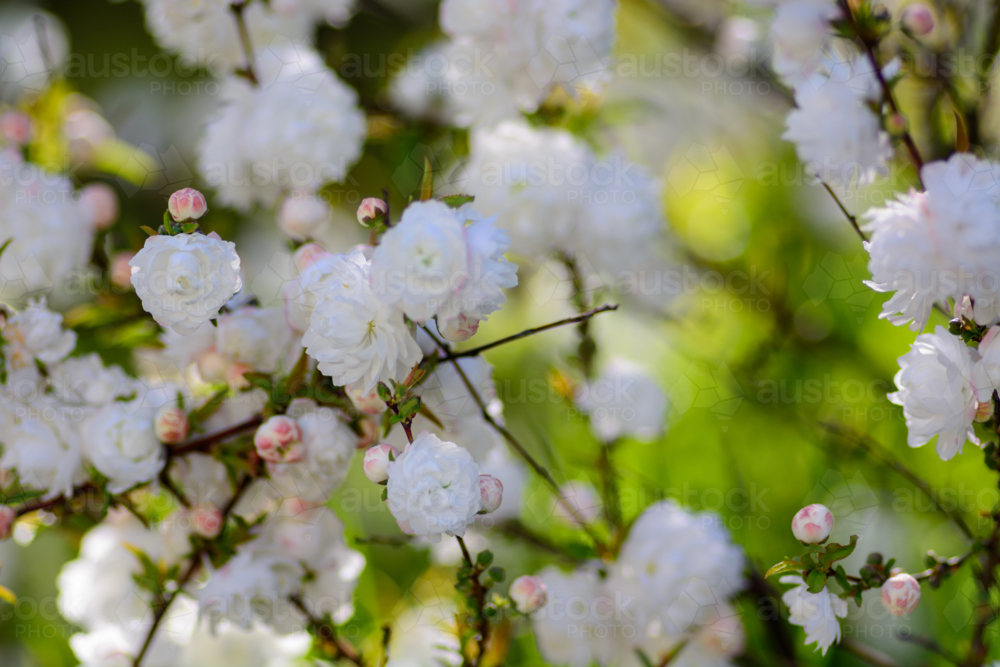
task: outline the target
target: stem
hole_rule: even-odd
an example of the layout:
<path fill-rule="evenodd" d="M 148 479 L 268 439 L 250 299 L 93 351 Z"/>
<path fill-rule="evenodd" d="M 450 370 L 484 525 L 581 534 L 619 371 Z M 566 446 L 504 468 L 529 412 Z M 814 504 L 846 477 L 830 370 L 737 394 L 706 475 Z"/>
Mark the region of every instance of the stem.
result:
<path fill-rule="evenodd" d="M 231 3 L 230 8 L 234 16 L 241 46 L 244 54 L 245 66 L 243 73 L 251 82 L 255 86 L 260 86 L 259 81 L 253 69 L 253 50 L 250 35 L 243 14 L 245 8 L 249 0 L 241 0 L 243 1 Z"/>
<path fill-rule="evenodd" d="M 576 564 L 582 563 L 584 560 L 568 552 L 544 536 L 533 531 L 516 519 L 511 519 L 497 525 L 496 530 L 509 537 L 522 540 L 528 544 L 563 559 L 569 563 Z"/>
<path fill-rule="evenodd" d="M 477 356 L 486 351 L 505 344 L 526 338 L 541 332 L 566 325 L 585 322 L 600 313 L 616 311 L 619 306 L 606 304 L 576 316 L 557 321 L 534 328 L 527 329 L 521 332 L 478 347 L 456 352 L 449 352 L 441 359 L 450 361 L 459 358 Z"/>
<path fill-rule="evenodd" d="M 486 601 L 487 588 L 482 585 L 479 579 L 481 572 L 480 568 L 473 562 L 469 551 L 462 537 L 456 536 L 462 552 L 464 561 L 472 572 L 471 582 L 472 586 L 471 594 L 476 604 L 476 611 L 477 621 L 475 626 L 479 636 L 478 641 L 478 654 L 472 665 L 476 667 L 480 666 L 485 655 L 490 632 L 489 622 L 484 612 Z M 463 664 L 467 664 L 468 660 L 463 660 Z"/>
<path fill-rule="evenodd" d="M 868 241 L 868 237 L 866 235 L 861 229 L 855 216 L 849 212 L 829 185 L 825 181 L 821 181 L 822 185 L 834 200 L 851 225 L 862 241 Z"/>
<path fill-rule="evenodd" d="M 167 449 L 168 458 L 173 458 L 197 451 L 203 451 L 215 444 L 251 429 L 258 427 L 263 421 L 261 416 L 257 415 L 245 421 L 225 429 Z"/>
<path fill-rule="evenodd" d="M 850 7 L 848 0 L 838 0 L 839 4 L 847 21 L 863 46 L 869 60 L 873 67 L 874 73 L 882 89 L 885 100 L 894 114 L 900 114 L 899 110 L 891 90 L 883 75 L 879 62 L 872 45 L 861 32 Z M 917 170 L 917 177 L 922 189 L 924 188 L 921 176 L 923 161 L 909 131 L 905 130 L 902 135 L 903 141 Z"/>
<path fill-rule="evenodd" d="M 312 614 L 306 606 L 302 597 L 296 594 L 289 597 L 290 602 L 308 619 L 310 626 L 314 628 L 318 636 L 324 643 L 324 647 L 332 648 L 335 660 L 342 658 L 359 667 L 364 667 L 363 659 L 357 649 L 339 638 L 332 623 L 328 623 Z"/>
<path fill-rule="evenodd" d="M 480 409 L 482 415 L 489 425 L 502 436 L 542 479 L 565 507 L 573 507 L 566 502 L 561 493 L 558 484 L 549 471 L 536 460 L 510 431 L 498 423 L 489 413 L 480 395 L 463 370 L 457 359 L 449 358 L 451 354 L 450 346 L 440 340 L 425 326 L 421 325 L 424 330 L 445 354 L 443 358 L 450 360 L 470 394 Z M 610 552 L 590 526 L 577 517 L 575 513 L 569 512 L 580 528 L 594 541 L 597 551 L 603 555 L 610 555 Z"/>
<path fill-rule="evenodd" d="M 61 495 L 55 498 L 27 503 L 16 510 L 17 517 L 20 517 L 32 512 L 51 508 L 61 504 L 71 499 Z M 91 483 L 87 483 L 73 489 L 72 499 L 76 497 L 80 494 L 96 489 L 96 486 Z"/>

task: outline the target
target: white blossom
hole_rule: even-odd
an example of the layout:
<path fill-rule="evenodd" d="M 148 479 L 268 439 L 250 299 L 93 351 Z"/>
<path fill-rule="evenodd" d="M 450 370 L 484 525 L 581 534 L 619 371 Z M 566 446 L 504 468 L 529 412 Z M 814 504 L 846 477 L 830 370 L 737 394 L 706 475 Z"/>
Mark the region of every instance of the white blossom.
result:
<path fill-rule="evenodd" d="M 283 312 L 277 308 L 264 309 L 251 306 L 247 306 L 219 316 L 216 329 L 217 339 L 216 350 L 233 362 L 242 364 L 255 371 L 265 373 L 275 373 L 286 359 L 294 334 L 286 322 Z"/>
<path fill-rule="evenodd" d="M 603 368 L 597 379 L 582 386 L 578 391 L 576 401 L 580 408 L 589 415 L 591 429 L 597 437 L 606 442 L 610 442 L 622 437 L 633 437 L 643 441 L 652 441 L 664 433 L 668 403 L 664 393 L 639 365 L 623 359 L 614 359 Z"/>
<path fill-rule="evenodd" d="M 616 645 L 607 639 L 622 633 L 619 623 L 630 614 L 630 610 L 616 607 L 615 596 L 608 591 L 594 568 L 582 567 L 565 573 L 556 566 L 549 566 L 537 574 L 547 589 L 547 601 L 544 607 L 531 616 L 538 650 L 546 662 L 571 667 L 590 667 L 595 663 L 602 665 L 612 664 Z M 628 629 L 629 635 L 634 635 L 636 628 Z"/>
<path fill-rule="evenodd" d="M 76 346 L 76 333 L 62 328 L 63 316 L 47 309 L 45 299 L 38 301 L 30 301 L 25 309 L 14 314 L 3 326 L 3 339 L 7 349 L 5 353 L 8 361 L 15 368 L 32 364 L 36 359 L 47 364 L 52 364 L 63 360 Z"/>
<path fill-rule="evenodd" d="M 961 452 L 966 440 L 980 445 L 972 426 L 977 409 L 977 388 L 974 384 L 973 370 L 975 353 L 961 340 L 939 325 L 934 332 L 918 336 L 908 353 L 899 358 L 900 369 L 893 379 L 899 391 L 886 395 L 891 402 L 902 407 L 908 431 L 907 444 L 911 447 L 920 447 L 937 436 L 936 451 L 942 460 L 949 460 Z"/>
<path fill-rule="evenodd" d="M 207 582 L 195 592 L 199 605 L 199 614 L 207 619 L 214 633 L 224 619 L 249 630 L 254 620 L 256 611 L 264 611 L 276 600 L 285 598 L 294 591 L 302 570 L 290 557 L 255 551 L 244 548 L 218 569 L 209 569 Z"/>
<path fill-rule="evenodd" d="M 371 266 L 371 281 L 373 289 L 383 302 L 398 306 L 409 318 L 422 322 L 435 315 L 449 297 L 463 287 L 469 279 L 468 266 L 469 254 L 465 238 L 465 224 L 469 214 L 455 209 L 439 201 L 431 200 L 411 203 L 404 211 L 399 222 L 391 227 L 383 236 L 373 255 Z"/>
<path fill-rule="evenodd" d="M 221 307 L 242 287 L 240 272 L 240 259 L 235 250 L 235 244 L 222 240 L 214 232 L 209 235 L 198 234 L 158 235 L 147 238 L 143 248 L 129 263 L 132 268 L 132 283 L 146 311 L 162 326 L 183 335 L 194 333 L 204 322 L 217 316 Z"/>
<path fill-rule="evenodd" d="M 469 452 L 453 443 L 443 441 L 433 434 L 425 432 L 419 435 L 396 460 L 388 464 L 387 500 L 390 511 L 404 532 L 424 536 L 433 542 L 439 542 L 443 533 L 460 536 L 464 535 L 466 526 L 474 520 L 481 507 L 479 484 L 479 469 Z"/>
<path fill-rule="evenodd" d="M 148 416 L 131 412 L 127 403 L 113 402 L 105 406 L 89 419 L 85 437 L 85 449 L 87 457 L 102 474 L 109 479 L 108 490 L 112 493 L 121 493 L 138 483 L 150 481 L 156 477 L 165 464 L 165 457 L 163 447 L 157 437 L 152 419 Z"/>
<path fill-rule="evenodd" d="M 847 186 L 853 183 L 868 184 L 877 174 L 885 171 L 887 161 L 893 154 L 888 135 L 880 128 L 879 119 L 856 93 L 845 84 L 830 82 L 818 88 L 803 87 L 796 91 L 795 99 L 797 108 L 790 113 L 786 121 L 787 129 L 782 139 L 795 143 L 799 161 L 826 183 Z"/>
<path fill-rule="evenodd" d="M 818 593 L 809 593 L 808 587 L 799 575 L 785 575 L 779 581 L 784 584 L 792 584 L 796 586 L 785 593 L 781 599 L 789 607 L 790 615 L 789 620 L 791 624 L 803 627 L 806 633 L 805 645 L 815 643 L 824 656 L 831 645 L 840 641 L 841 635 L 841 627 L 838 618 L 845 618 L 847 614 L 847 602 L 830 593 L 826 587 Z"/>
<path fill-rule="evenodd" d="M 135 379 L 131 378 L 118 366 L 105 366 L 97 353 L 91 353 L 86 355 L 68 358 L 48 367 L 49 385 L 58 398 L 68 404 L 99 407 L 117 398 L 127 398 L 138 391 L 140 385 Z"/>
<path fill-rule="evenodd" d="M 336 385 L 350 385 L 365 393 L 372 391 L 378 382 L 401 381 L 421 358 L 421 352 L 404 321 L 402 313 L 384 302 L 368 289 L 353 288 L 368 285 L 371 265 L 359 251 L 350 254 L 349 279 L 330 286 L 312 312 L 309 327 L 302 340 L 307 353 L 317 361 L 319 370 L 331 378 Z"/>
<path fill-rule="evenodd" d="M 46 403 L 25 408 L 28 417 L 22 420 L 5 434 L 3 455 L 0 459 L 0 468 L 16 470 L 21 483 L 28 488 L 46 491 L 45 498 L 53 498 L 59 495 L 72 496 L 74 486 L 82 484 L 86 477 L 83 458 L 79 420 L 83 418 L 82 410 Z"/>

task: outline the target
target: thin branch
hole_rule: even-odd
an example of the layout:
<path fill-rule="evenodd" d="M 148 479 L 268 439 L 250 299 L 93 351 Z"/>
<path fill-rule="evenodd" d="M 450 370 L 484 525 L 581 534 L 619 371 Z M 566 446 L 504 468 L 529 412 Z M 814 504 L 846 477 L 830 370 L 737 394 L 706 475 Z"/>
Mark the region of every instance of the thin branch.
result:
<path fill-rule="evenodd" d="M 899 114 L 899 110 L 891 90 L 884 76 L 872 45 L 861 32 L 854 16 L 848 0 L 839 0 L 839 4 L 854 33 L 863 46 L 869 60 L 891 111 L 895 114 Z M 923 162 L 915 143 L 908 130 L 904 130 L 902 137 L 904 143 L 916 168 L 918 181 L 923 189 L 921 173 Z"/>
<path fill-rule="evenodd" d="M 901 667 L 899 663 L 889 656 L 869 646 L 848 638 L 843 641 L 840 645 L 842 649 L 867 663 L 876 667 Z"/>
<path fill-rule="evenodd" d="M 254 53 L 248 28 L 247 27 L 243 13 L 249 0 L 241 0 L 230 5 L 230 9 L 234 16 L 241 46 L 245 60 L 245 66 L 242 72 L 251 83 L 255 86 L 260 86 L 259 81 L 253 69 Z"/>
<path fill-rule="evenodd" d="M 945 649 L 932 639 L 924 636 L 910 634 L 912 635 L 900 635 L 900 639 L 905 642 L 914 644 L 922 647 L 933 653 L 938 655 L 956 665 L 960 664 L 960 659 Z"/>
<path fill-rule="evenodd" d="M 495 530 L 508 537 L 521 540 L 541 550 L 563 559 L 569 563 L 582 563 L 584 559 L 577 557 L 550 540 L 545 536 L 532 530 L 516 519 L 511 519 L 495 525 Z"/>
<path fill-rule="evenodd" d="M 558 484 L 549 471 L 531 455 L 520 441 L 505 427 L 499 424 L 489 412 L 477 390 L 455 358 L 449 358 L 463 383 L 480 409 L 482 415 L 489 425 L 501 435 L 542 479 L 559 500 L 566 507 L 572 507 L 563 498 Z M 581 520 L 575 513 L 570 513 L 578 525 L 593 541 L 599 553 L 605 555 L 610 553 L 606 546 L 589 525 Z M 424 330 L 441 350 L 445 353 L 444 358 L 448 359 L 451 354 L 450 346 L 438 339 L 427 327 L 422 325 Z"/>
<path fill-rule="evenodd" d="M 849 212 L 832 189 L 825 181 L 821 181 L 822 185 L 834 200 L 855 231 L 861 239 L 863 241 L 867 242 L 868 238 L 866 235 L 861 229 L 856 217 Z"/>
<path fill-rule="evenodd" d="M 222 430 L 167 449 L 168 457 L 175 458 L 196 451 L 203 451 L 215 444 L 257 427 L 262 423 L 262 417 L 258 415 L 245 421 Z"/>
<path fill-rule="evenodd" d="M 97 488 L 94 484 L 88 482 L 73 489 L 73 493 L 71 498 L 67 498 L 63 495 L 47 500 L 42 500 L 26 503 L 16 510 L 17 517 L 20 517 L 35 511 L 50 509 Z"/>
<path fill-rule="evenodd" d="M 342 640 L 338 637 L 334 626 L 317 617 L 309 611 L 300 595 L 293 595 L 288 598 L 298 610 L 305 615 L 310 624 L 315 630 L 318 636 L 324 643 L 326 647 L 331 649 L 335 660 L 342 658 L 359 667 L 365 667 L 361 654 L 352 645 Z"/>
<path fill-rule="evenodd" d="M 456 535 L 456 539 L 459 543 L 466 566 L 471 570 L 471 596 L 475 602 L 476 628 L 478 635 L 478 653 L 472 667 L 480 667 L 485 655 L 490 633 L 490 625 L 485 613 L 486 597 L 488 590 L 480 581 L 481 570 L 477 564 L 473 562 L 469 551 L 462 537 Z M 468 664 L 468 659 L 464 659 L 462 664 Z"/>
<path fill-rule="evenodd" d="M 821 427 L 828 432 L 860 447 L 865 451 L 881 460 L 887 466 L 909 481 L 920 490 L 927 494 L 937 509 L 952 521 L 969 540 L 975 540 L 975 535 L 957 510 L 945 508 L 939 501 L 933 487 L 918 475 L 896 459 L 893 455 L 869 437 L 835 423 L 821 422 Z"/>
<path fill-rule="evenodd" d="M 533 328 L 527 329 L 511 336 L 471 349 L 455 352 L 449 351 L 441 360 L 451 360 L 466 357 L 478 356 L 484 352 L 502 345 L 529 337 L 538 333 L 566 325 L 584 322 L 601 313 L 615 311 L 620 307 L 616 305 L 607 304 L 575 316 Z"/>

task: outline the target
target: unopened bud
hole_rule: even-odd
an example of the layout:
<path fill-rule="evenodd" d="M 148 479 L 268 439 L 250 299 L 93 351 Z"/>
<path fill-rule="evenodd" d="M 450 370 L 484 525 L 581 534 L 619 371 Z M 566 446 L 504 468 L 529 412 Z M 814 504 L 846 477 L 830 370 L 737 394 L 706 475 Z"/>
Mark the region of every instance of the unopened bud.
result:
<path fill-rule="evenodd" d="M 5 540 L 10 537 L 13 525 L 17 517 L 16 511 L 11 507 L 3 504 L 0 508 L 0 541 Z"/>
<path fill-rule="evenodd" d="M 377 391 L 373 390 L 366 394 L 364 394 L 348 385 L 345 388 L 346 393 L 356 408 L 362 413 L 370 415 L 375 415 L 380 414 L 386 411 L 387 407 L 386 403 L 378 396 Z"/>
<path fill-rule="evenodd" d="M 173 219 L 178 222 L 192 220 L 196 220 L 202 217 L 207 210 L 207 203 L 203 194 L 192 188 L 185 188 L 175 192 L 170 197 L 168 203 L 168 210 Z"/>
<path fill-rule="evenodd" d="M 188 436 L 190 424 L 186 413 L 180 407 L 167 405 L 160 408 L 155 418 L 155 432 L 158 439 L 165 444 L 176 444 L 184 441 Z"/>
<path fill-rule="evenodd" d="M 396 448 L 386 443 L 373 446 L 366 451 L 363 461 L 363 472 L 370 481 L 374 483 L 380 484 L 388 480 L 388 474 L 387 467 L 391 460 L 395 460 L 401 454 Z"/>
<path fill-rule="evenodd" d="M 469 340 L 478 330 L 480 320 L 475 318 L 469 318 L 460 313 L 457 317 L 444 320 L 438 319 L 437 324 L 439 332 L 446 340 L 453 342 L 463 342 Z"/>
<path fill-rule="evenodd" d="M 292 418 L 282 415 L 277 415 L 272 417 L 259 427 L 254 437 L 254 445 L 259 456 L 264 460 L 271 463 L 290 463 L 300 461 L 304 456 L 304 449 L 301 430 L 297 422 Z"/>
<path fill-rule="evenodd" d="M 7 142 L 14 145 L 21 146 L 26 144 L 30 138 L 31 130 L 31 120 L 25 113 L 15 110 L 9 110 L 0 114 L 0 133 Z"/>
<path fill-rule="evenodd" d="M 526 575 L 517 578 L 512 582 L 508 593 L 518 611 L 523 614 L 531 614 L 544 606 L 547 600 L 547 587 L 539 577 Z"/>
<path fill-rule="evenodd" d="M 119 252 L 112 258 L 109 269 L 110 279 L 113 285 L 123 290 L 127 290 L 132 288 L 131 281 L 131 267 L 129 263 L 136 254 L 131 252 Z"/>
<path fill-rule="evenodd" d="M 386 202 L 377 198 L 365 198 L 361 203 L 357 211 L 357 218 L 359 223 L 365 227 L 370 227 L 384 219 L 384 217 L 388 209 Z"/>
<path fill-rule="evenodd" d="M 117 196 L 111 186 L 100 182 L 96 182 L 87 185 L 80 190 L 79 195 L 80 204 L 89 212 L 91 223 L 95 229 L 106 229 L 118 220 L 119 204 Z"/>
<path fill-rule="evenodd" d="M 479 475 L 479 487 L 482 504 L 479 514 L 488 514 L 497 510 L 500 506 L 502 502 L 503 486 L 500 480 L 490 475 Z"/>
<path fill-rule="evenodd" d="M 898 113 L 890 113 L 886 118 L 886 129 L 889 134 L 896 137 L 902 136 L 908 129 L 908 119 L 904 114 Z"/>
<path fill-rule="evenodd" d="M 820 504 L 814 504 L 803 508 L 797 512 L 792 521 L 792 531 L 797 540 L 806 544 L 820 544 L 826 541 L 829 537 L 834 525 L 834 517 L 828 508 Z"/>
<path fill-rule="evenodd" d="M 290 196 L 284 200 L 278 210 L 277 217 L 278 226 L 285 234 L 294 240 L 301 241 L 315 237 L 332 219 L 332 209 L 326 201 L 315 195 Z"/>
<path fill-rule="evenodd" d="M 929 34 L 934 28 L 935 24 L 934 17 L 930 9 L 926 5 L 919 3 L 915 3 L 906 6 L 902 13 L 901 22 L 905 30 L 917 36 L 923 36 Z"/>
<path fill-rule="evenodd" d="M 988 421 L 993 417 L 994 411 L 994 406 L 991 400 L 984 402 L 978 402 L 976 413 L 974 419 L 976 422 L 983 423 Z"/>
<path fill-rule="evenodd" d="M 881 587 L 881 601 L 891 615 L 899 617 L 907 615 L 915 609 L 920 601 L 921 592 L 919 583 L 912 575 L 901 573 L 890 577 Z"/>
<path fill-rule="evenodd" d="M 191 521 L 193 531 L 197 534 L 207 539 L 213 539 L 220 533 L 223 523 L 223 517 L 222 512 L 218 507 L 211 503 L 206 502 L 194 505 L 189 511 L 189 517 Z"/>

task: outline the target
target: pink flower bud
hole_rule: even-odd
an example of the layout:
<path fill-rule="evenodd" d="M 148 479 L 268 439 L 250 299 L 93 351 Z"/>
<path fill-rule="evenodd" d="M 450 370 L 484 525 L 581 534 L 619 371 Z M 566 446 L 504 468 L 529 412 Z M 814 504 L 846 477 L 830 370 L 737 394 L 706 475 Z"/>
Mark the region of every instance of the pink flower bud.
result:
<path fill-rule="evenodd" d="M 117 288 L 124 290 L 132 289 L 131 280 L 132 269 L 129 263 L 136 253 L 128 252 L 119 252 L 113 257 L 109 268 L 110 280 Z"/>
<path fill-rule="evenodd" d="M 9 110 L 0 115 L 0 134 L 8 143 L 21 146 L 27 143 L 30 138 L 31 130 L 31 121 L 29 117 L 21 111 L 13 110 Z"/>
<path fill-rule="evenodd" d="M 202 217 L 207 210 L 207 203 L 203 194 L 192 188 L 185 188 L 175 192 L 170 197 L 168 203 L 168 210 L 173 219 L 178 222 L 183 221 L 196 220 Z"/>
<path fill-rule="evenodd" d="M 369 227 L 374 223 L 382 220 L 388 209 L 387 205 L 383 200 L 376 198 L 365 198 L 361 203 L 357 211 L 357 218 L 359 223 L 365 227 Z"/>
<path fill-rule="evenodd" d="M 189 517 L 191 521 L 192 528 L 195 533 L 207 539 L 213 539 L 220 533 L 223 523 L 223 516 L 221 510 L 214 504 L 207 502 L 194 505 L 189 511 Z"/>
<path fill-rule="evenodd" d="M 378 396 L 377 391 L 373 390 L 367 394 L 362 394 L 357 390 L 348 385 L 344 389 L 352 402 L 360 412 L 371 415 L 375 415 L 383 413 L 387 408 L 386 403 Z"/>
<path fill-rule="evenodd" d="M 254 445 L 259 456 L 264 460 L 271 463 L 290 463 L 300 461 L 304 456 L 304 449 L 301 430 L 297 422 L 292 418 L 282 415 L 277 415 L 272 417 L 259 427 L 254 437 Z"/>
<path fill-rule="evenodd" d="M 994 407 L 992 401 L 977 402 L 977 409 L 974 420 L 979 423 L 983 423 L 988 421 L 993 417 Z"/>
<path fill-rule="evenodd" d="M 828 508 L 820 504 L 814 504 L 801 509 L 794 517 L 792 523 L 792 531 L 797 540 L 806 544 L 820 544 L 826 541 L 829 537 L 834 524 L 834 517 Z"/>
<path fill-rule="evenodd" d="M 374 483 L 382 483 L 388 480 L 388 476 L 387 467 L 390 461 L 390 452 L 393 460 L 399 457 L 400 453 L 396 448 L 386 443 L 383 443 L 372 447 L 367 450 L 364 456 L 363 463 L 363 471 L 367 478 Z"/>
<path fill-rule="evenodd" d="M 176 406 L 166 405 L 158 410 L 155 421 L 155 432 L 158 439 L 165 444 L 176 444 L 182 442 L 187 438 L 189 431 L 189 421 L 185 411 Z"/>
<path fill-rule="evenodd" d="M 301 241 L 315 237 L 332 219 L 332 209 L 326 201 L 315 195 L 303 195 L 299 195 L 286 198 L 278 209 L 277 216 L 278 225 L 282 232 L 294 240 Z"/>
<path fill-rule="evenodd" d="M 510 584 L 509 595 L 514 603 L 516 609 L 523 614 L 531 614 L 544 606 L 547 600 L 547 587 L 539 577 L 526 575 L 517 578 Z"/>
<path fill-rule="evenodd" d="M 3 504 L 0 508 L 0 541 L 5 540 L 10 537 L 13 525 L 17 517 L 16 511 L 11 507 Z"/>
<path fill-rule="evenodd" d="M 451 318 L 443 321 L 439 318 L 437 322 L 439 333 L 447 340 L 453 342 L 463 342 L 470 339 L 477 331 L 481 320 L 474 318 L 468 318 L 464 315 L 460 314 L 455 318 Z"/>
<path fill-rule="evenodd" d="M 921 593 L 919 582 L 909 574 L 901 573 L 891 577 L 881 586 L 881 601 L 891 615 L 899 617 L 907 615 L 915 609 L 920 601 Z"/>
<path fill-rule="evenodd" d="M 490 475 L 479 475 L 479 487 L 482 504 L 482 508 L 479 513 L 482 514 L 488 514 L 493 512 L 499 508 L 502 502 L 503 486 L 500 480 Z"/>
<path fill-rule="evenodd" d="M 296 270 L 300 273 L 313 264 L 318 260 L 331 254 L 319 245 L 315 243 L 309 243 L 298 248 L 292 256 L 292 263 Z"/>
<path fill-rule="evenodd" d="M 926 5 L 919 3 L 909 5 L 903 10 L 901 20 L 903 27 L 913 34 L 920 36 L 928 35 L 934 28 L 935 23 L 933 14 Z"/>
<path fill-rule="evenodd" d="M 109 227 L 118 219 L 119 209 L 119 204 L 117 196 L 112 188 L 104 183 L 97 182 L 87 185 L 79 191 L 79 203 L 87 210 L 90 216 L 92 225 L 97 229 L 105 229 Z"/>

